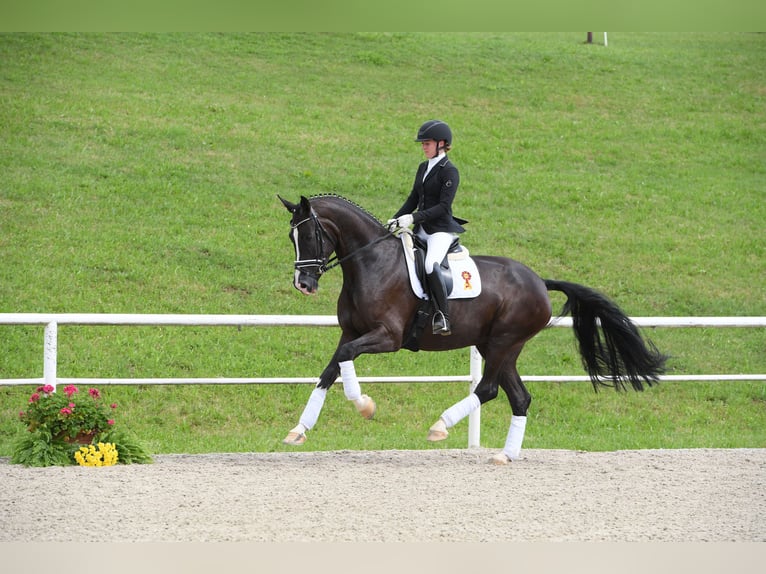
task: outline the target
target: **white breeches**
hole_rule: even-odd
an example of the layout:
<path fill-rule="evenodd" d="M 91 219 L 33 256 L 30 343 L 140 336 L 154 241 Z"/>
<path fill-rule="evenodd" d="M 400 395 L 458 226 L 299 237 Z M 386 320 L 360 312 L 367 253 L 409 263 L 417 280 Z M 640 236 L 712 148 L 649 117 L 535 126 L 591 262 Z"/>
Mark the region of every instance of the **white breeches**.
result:
<path fill-rule="evenodd" d="M 426 273 L 431 273 L 443 260 L 456 236 L 455 234 L 446 232 L 437 232 L 429 235 L 421 226 L 416 232 L 419 238 L 426 242 L 427 246 L 425 261 L 425 267 Z"/>

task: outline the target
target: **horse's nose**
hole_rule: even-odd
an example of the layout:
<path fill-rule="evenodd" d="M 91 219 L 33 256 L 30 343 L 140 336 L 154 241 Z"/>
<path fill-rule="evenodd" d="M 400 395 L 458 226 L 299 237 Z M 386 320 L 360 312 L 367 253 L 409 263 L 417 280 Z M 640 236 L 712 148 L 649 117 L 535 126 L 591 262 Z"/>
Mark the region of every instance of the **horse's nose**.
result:
<path fill-rule="evenodd" d="M 318 282 L 316 278 L 308 274 L 297 272 L 294 282 L 295 288 L 307 295 L 316 293 L 318 286 Z"/>

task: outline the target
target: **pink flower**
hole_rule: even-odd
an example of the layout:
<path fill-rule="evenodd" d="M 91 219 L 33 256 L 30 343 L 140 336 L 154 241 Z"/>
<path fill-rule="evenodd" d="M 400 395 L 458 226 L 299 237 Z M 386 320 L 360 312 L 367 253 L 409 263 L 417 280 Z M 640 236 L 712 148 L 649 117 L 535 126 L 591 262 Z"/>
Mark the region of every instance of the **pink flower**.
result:
<path fill-rule="evenodd" d="M 75 403 L 70 402 L 68 405 L 69 408 L 74 409 L 76 405 Z"/>
<path fill-rule="evenodd" d="M 64 392 L 70 397 L 75 393 L 79 391 L 78 390 L 76 386 L 72 385 L 68 385 L 64 388 Z"/>
<path fill-rule="evenodd" d="M 89 394 L 95 399 L 101 398 L 100 397 L 100 392 L 95 388 L 90 388 L 89 390 Z"/>
<path fill-rule="evenodd" d="M 113 403 L 109 406 L 113 409 L 116 409 L 117 407 L 117 403 Z"/>
<path fill-rule="evenodd" d="M 25 413 L 23 411 L 19 411 L 19 417 L 22 418 L 24 417 Z"/>
<path fill-rule="evenodd" d="M 72 410 L 69 408 L 65 407 L 60 410 L 60 413 L 64 415 L 68 415 L 72 414 Z"/>
<path fill-rule="evenodd" d="M 36 392 L 32 394 L 29 400 L 29 403 L 34 403 L 38 401 L 39 401 L 40 397 L 39 393 Z"/>
<path fill-rule="evenodd" d="M 114 419 L 110 419 L 108 420 L 107 421 L 107 422 L 110 426 L 115 424 L 115 423 Z"/>
<path fill-rule="evenodd" d="M 41 390 L 46 394 L 50 394 L 54 392 L 55 388 L 51 385 L 44 385 Z"/>

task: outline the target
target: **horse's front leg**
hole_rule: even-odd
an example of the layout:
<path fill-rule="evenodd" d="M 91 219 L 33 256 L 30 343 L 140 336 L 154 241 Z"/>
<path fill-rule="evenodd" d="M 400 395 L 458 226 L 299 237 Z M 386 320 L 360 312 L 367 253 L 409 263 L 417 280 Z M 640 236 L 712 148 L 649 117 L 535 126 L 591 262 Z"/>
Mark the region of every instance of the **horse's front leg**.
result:
<path fill-rule="evenodd" d="M 321 389 L 327 390 L 336 380 L 340 376 L 343 386 L 345 396 L 349 401 L 353 402 L 359 412 L 365 419 L 370 420 L 373 418 L 376 410 L 376 405 L 370 397 L 362 393 L 358 378 L 356 374 L 354 363 L 352 359 L 339 360 L 338 356 L 344 356 L 340 351 L 345 347 L 345 343 L 341 343 L 335 353 L 332 359 L 323 372 L 317 387 Z"/>
<path fill-rule="evenodd" d="M 327 392 L 339 375 L 340 369 L 337 359 L 338 349 L 322 373 L 318 382 L 311 394 L 296 426 L 288 432 L 287 436 L 283 439 L 282 443 L 294 446 L 299 446 L 305 443 L 306 439 L 306 432 L 315 426 L 324 404 Z"/>
<path fill-rule="evenodd" d="M 315 426 L 322 409 L 328 390 L 340 375 L 346 398 L 354 403 L 357 410 L 365 419 L 370 420 L 375 416 L 376 404 L 372 398 L 362 393 L 353 360 L 362 353 L 377 353 L 394 351 L 398 349 L 387 328 L 381 327 L 355 339 L 344 335 L 341 339 L 332 359 L 324 370 L 317 385 L 312 392 L 297 425 L 286 436 L 282 443 L 298 446 L 306 442 L 306 432 Z"/>

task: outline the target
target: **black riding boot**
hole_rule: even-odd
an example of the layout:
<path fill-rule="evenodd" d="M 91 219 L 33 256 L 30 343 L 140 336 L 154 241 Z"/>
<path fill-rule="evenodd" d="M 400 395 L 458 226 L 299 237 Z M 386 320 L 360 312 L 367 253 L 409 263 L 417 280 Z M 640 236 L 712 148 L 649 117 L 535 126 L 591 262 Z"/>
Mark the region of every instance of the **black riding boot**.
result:
<path fill-rule="evenodd" d="M 451 334 L 451 332 L 448 315 L 448 307 L 446 289 L 443 278 L 438 270 L 427 274 L 427 279 L 431 297 L 435 307 L 432 323 L 433 334 L 437 334 L 446 336 Z"/>

